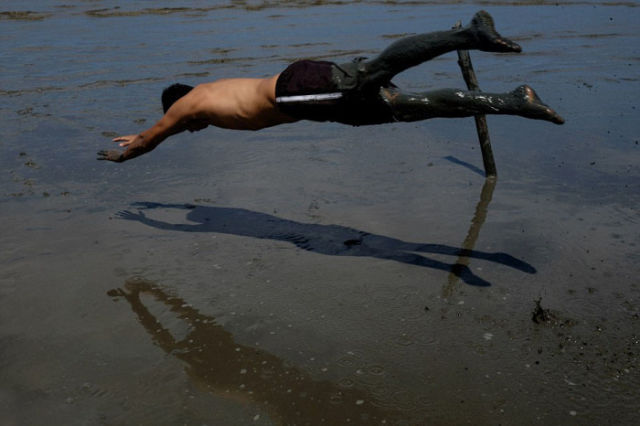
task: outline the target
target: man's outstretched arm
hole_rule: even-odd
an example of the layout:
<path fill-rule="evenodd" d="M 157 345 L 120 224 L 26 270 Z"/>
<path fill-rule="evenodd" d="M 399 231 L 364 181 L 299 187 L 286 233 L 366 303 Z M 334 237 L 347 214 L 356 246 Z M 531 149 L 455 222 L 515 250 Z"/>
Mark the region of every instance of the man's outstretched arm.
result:
<path fill-rule="evenodd" d="M 123 162 L 151 151 L 169 136 L 179 133 L 188 129 L 188 123 L 193 122 L 198 120 L 198 97 L 188 94 L 174 103 L 164 116 L 152 127 L 138 134 L 115 137 L 112 142 L 118 142 L 120 147 L 127 148 L 123 151 L 119 150 L 103 150 L 98 152 L 98 160 L 106 160 L 116 162 Z"/>

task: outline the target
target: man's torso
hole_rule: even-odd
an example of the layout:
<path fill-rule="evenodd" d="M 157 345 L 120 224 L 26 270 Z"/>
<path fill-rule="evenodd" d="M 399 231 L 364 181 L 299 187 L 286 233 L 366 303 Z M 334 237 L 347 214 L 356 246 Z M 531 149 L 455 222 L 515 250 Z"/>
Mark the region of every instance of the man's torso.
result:
<path fill-rule="evenodd" d="M 202 112 L 203 117 L 212 125 L 224 128 L 246 130 L 256 130 L 295 120 L 283 113 L 276 107 L 275 98 L 275 86 L 279 76 L 274 76 L 266 79 L 223 79 L 210 83 L 198 85 L 194 91 L 197 97 L 195 101 L 199 103 L 197 110 Z"/>

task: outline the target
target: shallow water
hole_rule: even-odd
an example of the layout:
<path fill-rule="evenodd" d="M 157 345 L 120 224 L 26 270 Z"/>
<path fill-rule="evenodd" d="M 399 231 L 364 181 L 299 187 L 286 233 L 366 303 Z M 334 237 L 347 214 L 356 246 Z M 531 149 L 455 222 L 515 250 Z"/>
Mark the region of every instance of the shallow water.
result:
<path fill-rule="evenodd" d="M 638 2 L 370 2 L 240 1 L 226 2 L 4 1 L 0 11 L 0 144 L 2 249 L 0 257 L 0 424 L 320 424 L 434 424 L 606 424 L 633 424 L 640 414 L 638 403 L 640 335 L 639 229 L 638 64 Z M 522 55 L 471 54 L 480 83 L 485 91 L 508 91 L 525 81 L 568 120 L 563 127 L 511 117 L 488 118 L 499 175 L 497 185 L 485 184 L 472 120 L 446 120 L 357 128 L 325 123 L 298 123 L 256 132 L 208 131 L 176 136 L 148 155 L 121 165 L 94 161 L 96 151 L 109 146 L 111 137 L 148 127 L 161 115 L 159 93 L 175 80 L 192 84 L 223 77 L 272 75 L 297 58 L 343 59 L 372 55 L 396 37 L 464 22 L 480 7 L 491 11 L 500 31 L 524 45 Z M 414 90 L 463 86 L 453 54 L 399 75 L 396 84 Z M 537 299 L 550 316 L 547 322 L 531 321 Z"/>

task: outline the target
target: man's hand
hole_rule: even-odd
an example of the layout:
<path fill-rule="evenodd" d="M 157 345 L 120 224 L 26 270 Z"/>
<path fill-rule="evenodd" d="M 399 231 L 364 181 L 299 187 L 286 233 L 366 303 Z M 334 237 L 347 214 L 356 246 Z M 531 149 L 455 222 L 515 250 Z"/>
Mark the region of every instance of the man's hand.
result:
<path fill-rule="evenodd" d="M 150 150 L 149 148 L 145 146 L 144 139 L 139 133 L 135 135 L 120 136 L 113 139 L 112 142 L 119 142 L 119 147 L 125 147 L 126 151 L 112 150 L 102 150 L 98 152 L 97 160 L 104 160 L 116 162 L 122 162 L 140 155 Z"/>
<path fill-rule="evenodd" d="M 97 156 L 98 154 L 97 160 L 104 160 L 116 162 L 121 162 L 125 160 L 122 157 L 122 152 L 118 150 L 102 150 L 97 153 Z"/>

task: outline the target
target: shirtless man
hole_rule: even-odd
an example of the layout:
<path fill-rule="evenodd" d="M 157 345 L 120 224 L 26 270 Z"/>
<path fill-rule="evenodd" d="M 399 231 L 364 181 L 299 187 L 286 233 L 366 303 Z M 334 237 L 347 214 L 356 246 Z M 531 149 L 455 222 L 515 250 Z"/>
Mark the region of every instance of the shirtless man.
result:
<path fill-rule="evenodd" d="M 331 121 L 358 126 L 402 121 L 409 122 L 438 117 L 466 117 L 478 114 L 509 114 L 561 124 L 565 121 L 554 111 L 542 102 L 529 86 L 523 85 L 508 93 L 494 94 L 453 89 L 445 89 L 416 94 L 402 92 L 390 81 L 396 74 L 449 51 L 474 49 L 490 52 L 521 52 L 520 46 L 496 33 L 491 15 L 481 10 L 475 14 L 470 24 L 461 29 L 422 34 L 397 40 L 374 59 L 358 58 L 351 63 L 343 64 L 321 61 L 299 61 L 292 64 L 280 74 L 265 79 L 224 79 L 194 87 L 178 84 L 165 89 L 161 98 L 165 114 L 153 127 L 138 134 L 113 138 L 124 150 L 105 150 L 98 153 L 98 160 L 123 162 L 152 150 L 169 136 L 185 131 L 199 131 L 210 125 L 228 129 L 255 130 L 300 120 Z"/>

